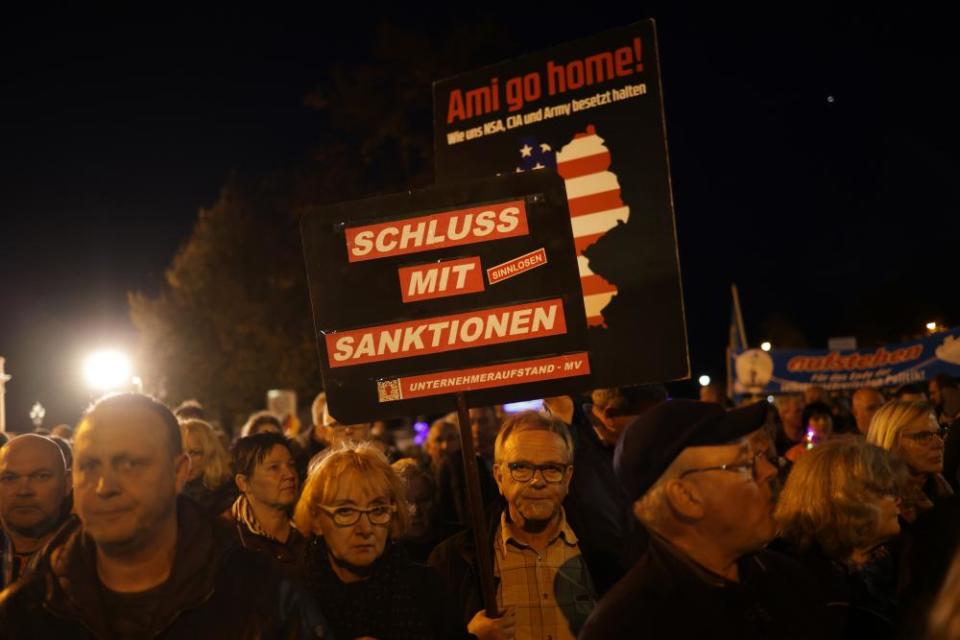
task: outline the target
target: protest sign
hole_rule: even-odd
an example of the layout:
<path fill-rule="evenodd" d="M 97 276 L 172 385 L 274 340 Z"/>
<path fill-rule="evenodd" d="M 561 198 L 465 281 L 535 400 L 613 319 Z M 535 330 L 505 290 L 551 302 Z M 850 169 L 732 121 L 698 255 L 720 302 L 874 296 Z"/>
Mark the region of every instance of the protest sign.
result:
<path fill-rule="evenodd" d="M 301 228 L 325 387 L 331 414 L 343 423 L 451 411 L 456 393 L 469 392 L 470 407 L 583 390 L 592 364 L 588 353 L 580 284 L 562 181 L 554 174 L 542 172 L 504 176 L 457 185 L 325 207 L 304 216 Z"/>
<path fill-rule="evenodd" d="M 451 184 L 475 177 L 541 169 L 555 170 L 564 180 L 568 198 L 568 225 L 572 228 L 583 295 L 581 315 L 587 317 L 592 388 L 689 377 L 689 367 L 664 122 L 654 21 L 649 20 L 435 83 L 434 90 L 436 175 L 439 184 Z"/>
<path fill-rule="evenodd" d="M 845 350 L 772 350 L 767 352 L 757 349 L 732 351 L 731 366 L 735 376 L 734 395 L 800 392 L 812 384 L 830 390 L 854 389 L 866 386 L 897 386 L 929 380 L 942 373 L 955 377 L 960 376 L 960 329 L 953 329 L 909 342 L 886 345 L 871 349 Z"/>

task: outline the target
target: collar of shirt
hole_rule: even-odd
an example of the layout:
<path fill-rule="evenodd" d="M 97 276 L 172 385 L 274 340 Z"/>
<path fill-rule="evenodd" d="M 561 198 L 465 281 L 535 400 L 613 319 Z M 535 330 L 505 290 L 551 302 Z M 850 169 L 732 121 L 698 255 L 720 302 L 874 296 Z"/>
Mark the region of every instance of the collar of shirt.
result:
<path fill-rule="evenodd" d="M 519 547 L 524 548 L 531 548 L 516 536 L 516 530 L 509 518 L 509 508 L 505 508 L 501 515 L 498 541 L 501 553 L 505 555 L 507 551 L 506 544 L 510 542 Z M 561 506 L 560 515 L 560 526 L 555 536 L 549 541 L 548 546 L 552 545 L 559 539 L 569 546 L 573 547 L 578 545 L 578 539 L 569 525 L 565 516 L 565 512 Z"/>
<path fill-rule="evenodd" d="M 717 588 L 738 588 L 739 585 L 707 569 L 691 558 L 665 538 L 650 530 L 650 544 L 663 552 L 664 556 L 673 560 L 675 564 L 682 566 L 694 577 L 700 581 Z"/>

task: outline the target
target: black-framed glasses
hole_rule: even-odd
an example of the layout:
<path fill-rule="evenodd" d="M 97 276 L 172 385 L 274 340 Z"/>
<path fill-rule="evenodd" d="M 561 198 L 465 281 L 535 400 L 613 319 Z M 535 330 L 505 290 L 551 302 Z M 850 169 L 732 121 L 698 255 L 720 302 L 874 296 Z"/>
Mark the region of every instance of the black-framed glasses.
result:
<path fill-rule="evenodd" d="M 936 440 L 942 440 L 943 437 L 940 431 L 924 430 L 915 433 L 905 434 L 902 436 L 910 439 L 919 444 L 924 445 L 930 444 Z"/>
<path fill-rule="evenodd" d="M 526 483 L 531 481 L 538 470 L 546 483 L 558 483 L 562 481 L 570 465 L 558 464 L 554 463 L 539 465 L 523 462 L 512 462 L 507 464 L 510 475 L 513 480 L 520 483 Z"/>
<path fill-rule="evenodd" d="M 708 467 L 689 469 L 682 472 L 678 478 L 682 478 L 690 474 L 709 471 L 726 471 L 738 473 L 749 471 L 755 480 L 759 479 L 759 464 L 760 460 L 764 460 L 775 469 L 778 469 L 777 461 L 763 452 L 758 452 L 748 461 Z"/>
<path fill-rule="evenodd" d="M 341 527 L 348 527 L 357 524 L 361 516 L 365 514 L 372 525 L 384 526 L 390 523 L 397 509 L 396 505 L 391 504 L 389 505 L 379 505 L 371 508 L 363 509 L 352 507 L 337 507 L 333 508 L 322 505 L 318 505 L 320 509 L 327 513 L 331 518 L 336 526 Z"/>

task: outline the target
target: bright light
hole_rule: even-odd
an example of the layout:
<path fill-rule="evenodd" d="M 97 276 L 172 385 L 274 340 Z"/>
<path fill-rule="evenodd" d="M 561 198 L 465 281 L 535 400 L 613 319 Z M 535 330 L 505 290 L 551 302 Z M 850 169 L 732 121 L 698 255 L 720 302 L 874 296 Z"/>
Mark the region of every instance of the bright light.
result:
<path fill-rule="evenodd" d="M 711 382 L 711 378 L 707 375 L 701 375 L 698 380 L 700 385 L 704 387 L 708 386 Z"/>
<path fill-rule="evenodd" d="M 88 356 L 84 364 L 84 376 L 89 386 L 100 391 L 108 391 L 129 385 L 131 380 L 131 364 L 127 356 L 119 351 L 105 350 L 95 352 Z"/>
<path fill-rule="evenodd" d="M 937 330 L 937 323 L 935 322 L 929 322 L 925 325 L 927 330 L 932 332 Z"/>
<path fill-rule="evenodd" d="M 768 395 L 767 398 L 767 402 L 770 404 L 774 404 L 775 402 L 775 397 L 772 395 Z"/>
<path fill-rule="evenodd" d="M 761 349 L 766 352 L 770 351 L 772 347 L 771 343 L 767 341 L 761 343 Z"/>

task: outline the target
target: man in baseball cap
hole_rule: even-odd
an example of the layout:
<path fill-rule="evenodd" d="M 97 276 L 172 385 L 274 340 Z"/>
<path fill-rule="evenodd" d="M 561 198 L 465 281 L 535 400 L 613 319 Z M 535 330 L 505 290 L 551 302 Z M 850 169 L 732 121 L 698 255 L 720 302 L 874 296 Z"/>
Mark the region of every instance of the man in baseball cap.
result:
<path fill-rule="evenodd" d="M 615 450 L 614 465 L 636 517 L 650 532 L 650 546 L 632 570 L 599 602 L 579 638 L 649 637 L 811 638 L 829 636 L 823 628 L 824 603 L 818 602 L 816 585 L 792 559 L 762 549 L 775 536 L 773 483 L 777 476 L 777 466 L 766 456 L 771 446 L 764 429 L 768 405 L 761 403 L 727 411 L 718 404 L 676 399 L 651 408 L 627 427 Z"/>

